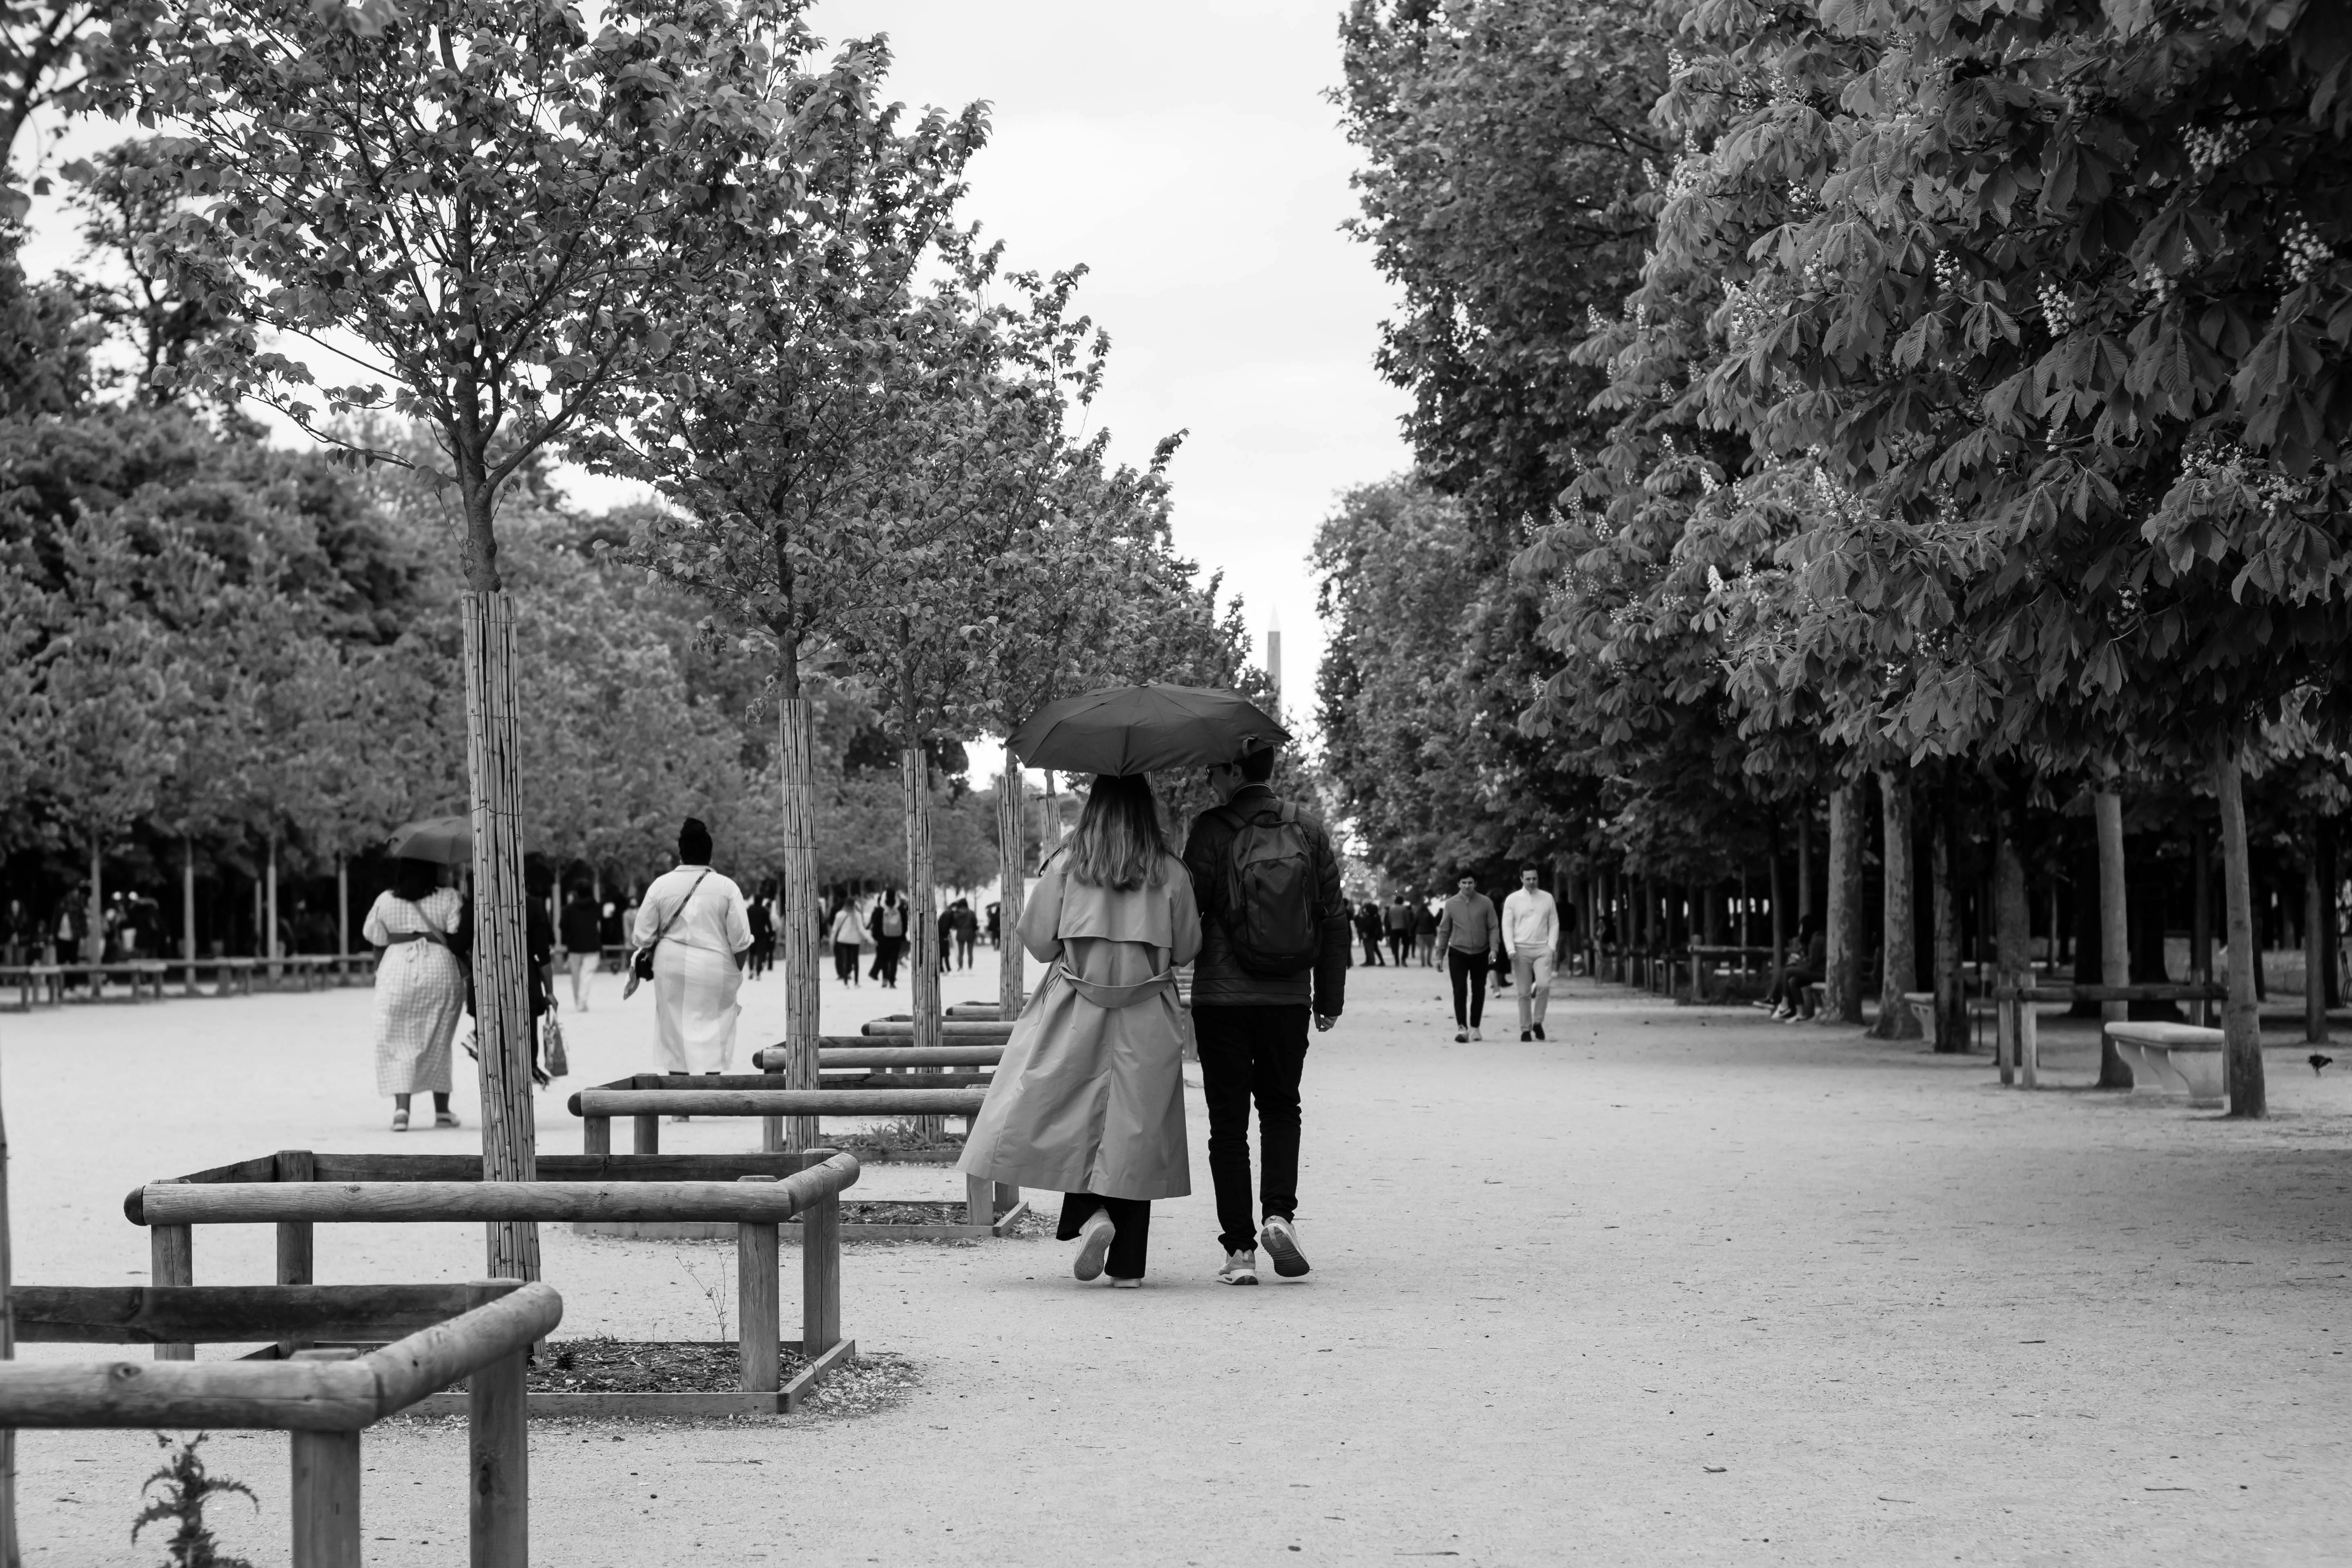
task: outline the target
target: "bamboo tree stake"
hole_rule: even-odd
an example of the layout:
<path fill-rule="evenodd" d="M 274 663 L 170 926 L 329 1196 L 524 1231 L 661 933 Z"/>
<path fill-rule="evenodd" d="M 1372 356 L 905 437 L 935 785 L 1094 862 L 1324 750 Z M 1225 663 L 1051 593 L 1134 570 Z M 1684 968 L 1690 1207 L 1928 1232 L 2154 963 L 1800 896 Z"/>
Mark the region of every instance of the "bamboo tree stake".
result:
<path fill-rule="evenodd" d="M 938 1047 L 941 1040 L 937 929 L 932 908 L 932 856 L 928 754 L 919 743 L 909 744 L 902 753 L 908 854 L 909 996 L 913 1044 L 919 1048 Z M 944 1117 L 926 1116 L 916 1118 L 918 1142 L 929 1145 L 944 1137 Z"/>
<path fill-rule="evenodd" d="M 15 1355 L 16 1325 L 14 1317 L 12 1225 L 8 1182 L 8 1144 L 4 1114 L 0 1114 L 0 1361 L 11 1361 Z M 21 1568 L 16 1505 L 16 1432 L 12 1428 L 0 1430 L 0 1568 Z"/>
<path fill-rule="evenodd" d="M 782 961 L 787 1004 L 785 1089 L 817 1088 L 821 994 L 819 968 L 822 937 L 814 920 L 819 909 L 815 857 L 814 702 L 799 693 L 796 655 L 788 654 L 787 689 L 779 705 L 779 741 L 784 868 Z M 769 1148 L 798 1151 L 815 1146 L 820 1136 L 815 1117 L 768 1120 L 765 1141 Z"/>

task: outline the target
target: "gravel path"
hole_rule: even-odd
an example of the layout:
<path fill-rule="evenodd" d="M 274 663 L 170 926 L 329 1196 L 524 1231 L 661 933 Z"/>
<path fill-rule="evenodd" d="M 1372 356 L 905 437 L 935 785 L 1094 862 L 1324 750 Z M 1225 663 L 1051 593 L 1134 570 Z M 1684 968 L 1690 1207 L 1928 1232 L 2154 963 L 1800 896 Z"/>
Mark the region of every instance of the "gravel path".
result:
<path fill-rule="evenodd" d="M 1196 1196 L 1160 1206 L 1150 1286 L 1133 1293 L 1076 1285 L 1051 1241 L 855 1247 L 844 1266 L 847 1330 L 887 1361 L 837 1412 L 753 1425 L 536 1428 L 533 1524 L 538 1562 L 572 1568 L 696 1560 L 822 1563 L 2345 1563 L 2352 1256 L 2352 1066 L 2314 1078 L 2300 1045 L 2270 1052 L 2273 1121 L 2240 1126 L 2145 1097 L 1998 1089 L 1988 1063 L 1580 985 L 1556 1005 L 1551 1043 L 1454 1045 L 1431 972 L 1359 970 L 1349 1018 L 1310 1058 L 1302 1231 L 1317 1270 L 1306 1282 L 1219 1288 L 1198 1095 L 1192 1103 Z M 144 1278 L 145 1240 L 117 1207 L 135 1182 L 280 1147 L 463 1149 L 474 1133 L 389 1135 L 367 1090 L 364 992 L 68 1010 L 1 1020 L 23 1279 L 93 1284 Z M 566 1336 L 713 1337 L 708 1285 L 733 1248 L 548 1236 L 547 1272 L 567 1299 Z M 20 1444 L 28 1563 L 121 1563 L 135 1491 L 154 1451 L 142 1434 L 29 1434 Z M 463 1556 L 463 1431 L 404 1421 L 368 1439 L 370 1562 L 446 1565 Z M 463 1279 L 478 1267 L 478 1235 L 438 1226 L 320 1231 L 322 1280 Z M 223 1509 L 225 1542 L 263 1563 L 284 1560 L 285 1442 L 275 1435 L 221 1434 L 206 1449 L 216 1470 L 256 1484 L 263 1510 Z M 583 1082 L 639 1068 L 645 1020 L 608 1004 L 568 1023 Z M 199 1234 L 199 1282 L 266 1279 L 270 1237 L 258 1227 Z M 2053 1023 L 2044 1032 L 2054 1082 L 2089 1080 L 2091 1035 Z M 860 1195 L 938 1195 L 956 1181 L 938 1170 L 875 1171 Z M 828 1027 L 851 1024 L 905 994 L 828 987 Z M 697 1122 L 667 1147 L 743 1147 L 748 1128 Z M 576 1149 L 576 1123 L 543 1100 L 543 1147 Z M 782 996 L 755 987 L 750 1035 Z"/>

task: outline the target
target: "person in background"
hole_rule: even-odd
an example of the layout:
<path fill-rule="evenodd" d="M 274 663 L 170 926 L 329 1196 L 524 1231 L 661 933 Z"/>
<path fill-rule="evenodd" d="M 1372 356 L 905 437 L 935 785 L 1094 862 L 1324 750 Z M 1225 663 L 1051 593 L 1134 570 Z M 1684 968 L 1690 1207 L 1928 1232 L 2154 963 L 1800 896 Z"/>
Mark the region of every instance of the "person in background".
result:
<path fill-rule="evenodd" d="M 738 997 L 751 936 L 745 899 L 737 884 L 710 867 L 713 845 L 708 827 L 698 818 L 688 817 L 677 837 L 678 864 L 647 888 L 632 936 L 637 950 L 652 947 L 657 1043 L 666 1069 L 677 1073 L 721 1074 L 731 1065 L 740 1007 Z"/>
<path fill-rule="evenodd" d="M 1543 1025 L 1550 993 L 1559 927 L 1558 907 L 1552 895 L 1539 886 L 1539 869 L 1532 865 L 1520 869 L 1520 887 L 1506 898 L 1501 913 L 1502 944 L 1517 983 L 1521 1041 L 1545 1038 Z"/>
<path fill-rule="evenodd" d="M 1337 857 L 1323 824 L 1275 796 L 1268 785 L 1277 753 L 1265 747 L 1208 770 L 1208 785 L 1222 805 L 1195 817 L 1184 853 L 1204 931 L 1192 988 L 1192 1021 L 1209 1122 L 1208 1150 L 1225 1261 L 1217 1277 L 1227 1285 L 1257 1285 L 1255 1250 L 1263 1245 L 1284 1279 L 1310 1272 L 1296 1227 L 1302 1116 L 1300 1089 L 1312 1026 L 1318 1033 L 1334 1028 L 1344 1005 L 1351 928 Z M 1254 1102 L 1260 1130 L 1260 1225 L 1253 1225 L 1249 1121 Z"/>
<path fill-rule="evenodd" d="M 772 963 L 775 948 L 775 923 L 768 891 L 764 888 L 760 896 L 747 904 L 747 919 L 751 939 L 747 968 L 750 978 L 756 979 L 761 976 Z"/>
<path fill-rule="evenodd" d="M 854 902 L 845 896 L 838 900 L 831 917 L 829 933 L 837 980 L 845 984 L 860 984 L 859 958 L 865 932 Z"/>
<path fill-rule="evenodd" d="M 1065 1193 L 1058 1238 L 1077 1241 L 1072 1275 L 1086 1282 L 1108 1273 L 1114 1287 L 1138 1288 L 1145 1275 L 1151 1201 L 1191 1193 L 1181 1066 L 1186 1031 L 1174 984 L 1174 968 L 1194 958 L 1202 938 L 1192 879 L 1165 840 L 1148 778 L 1139 775 L 1097 777 L 1071 838 L 1049 858 L 1023 912 L 1020 934 L 1031 956 L 1052 966 L 1019 1017 L 970 1133 L 959 1167 L 968 1176 Z"/>
<path fill-rule="evenodd" d="M 1500 923 L 1492 901 L 1477 889 L 1475 877 L 1465 872 L 1458 880 L 1456 894 L 1446 901 L 1435 927 L 1436 942 L 1444 947 L 1457 1027 L 1456 1043 L 1480 1040 L 1486 971 L 1499 952 Z"/>
<path fill-rule="evenodd" d="M 979 933 L 978 918 L 968 899 L 958 899 L 955 907 L 955 936 L 961 968 L 968 970 L 974 966 Z"/>
<path fill-rule="evenodd" d="M 1363 964 L 1367 966 L 1381 966 L 1382 963 L 1381 949 L 1383 927 L 1381 908 L 1376 901 L 1369 898 L 1354 911 L 1353 921 L 1357 934 L 1364 949 Z"/>
<path fill-rule="evenodd" d="M 562 911 L 559 934 L 575 1008 L 584 1013 L 589 1007 L 588 983 L 599 967 L 604 939 L 599 910 L 587 890 L 575 886 Z"/>
<path fill-rule="evenodd" d="M 1824 980 L 1826 964 L 1825 931 L 1818 916 L 1809 913 L 1801 920 L 1795 943 L 1790 948 L 1780 981 L 1766 996 L 1774 1019 L 1787 1024 L 1811 1018 L 1813 1010 L 1808 986 Z"/>
<path fill-rule="evenodd" d="M 1436 963 L 1437 936 L 1442 902 L 1433 892 L 1414 900 L 1413 920 L 1413 940 L 1422 967 L 1433 967 Z"/>
<path fill-rule="evenodd" d="M 1402 891 L 1398 891 L 1385 910 L 1383 921 L 1392 962 L 1402 967 L 1414 944 L 1415 910 Z"/>
<path fill-rule="evenodd" d="M 867 928 L 875 944 L 875 960 L 868 977 L 878 978 L 886 989 L 897 987 L 898 964 L 907 944 L 908 908 L 902 895 L 894 888 L 884 890 L 868 918 Z"/>
<path fill-rule="evenodd" d="M 393 887 L 377 897 L 362 924 L 362 937 L 380 951 L 373 1000 L 374 1059 L 378 1091 L 394 1099 L 393 1131 L 409 1130 L 412 1095 L 426 1091 L 434 1097 L 436 1128 L 455 1128 L 459 1122 L 451 1110 L 451 1042 L 467 1002 L 467 978 L 452 945 L 462 939 L 463 900 L 455 889 L 442 885 L 441 868 L 425 861 L 404 858 L 396 862 Z"/>
<path fill-rule="evenodd" d="M 986 907 L 986 917 L 985 925 L 988 942 L 992 949 L 1001 949 L 1002 936 L 1002 903 L 992 900 Z"/>

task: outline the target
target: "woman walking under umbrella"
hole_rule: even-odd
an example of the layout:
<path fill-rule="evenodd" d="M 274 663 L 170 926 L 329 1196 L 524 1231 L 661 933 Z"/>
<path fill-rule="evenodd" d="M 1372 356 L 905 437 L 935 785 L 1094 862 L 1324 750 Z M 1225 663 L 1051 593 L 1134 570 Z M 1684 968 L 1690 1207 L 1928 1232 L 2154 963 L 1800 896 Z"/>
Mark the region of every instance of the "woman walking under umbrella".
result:
<path fill-rule="evenodd" d="M 412 1094 L 422 1091 L 434 1096 L 436 1128 L 455 1128 L 459 1122 L 450 1109 L 452 1038 L 467 1001 L 467 975 L 451 946 L 464 942 L 462 898 L 455 889 L 441 885 L 441 868 L 423 859 L 405 858 L 397 860 L 394 888 L 378 896 L 362 924 L 363 938 L 381 951 L 373 994 L 373 1037 L 378 1090 L 394 1100 L 392 1131 L 408 1131 Z"/>
<path fill-rule="evenodd" d="M 683 825 L 677 841 L 679 864 L 656 879 L 641 900 L 633 934 L 635 948 L 652 948 L 658 1046 L 666 1069 L 675 1073 L 720 1074 L 732 1063 L 744 961 L 752 941 L 745 900 L 737 884 L 711 868 L 712 840 L 706 825 L 691 816 Z"/>
<path fill-rule="evenodd" d="M 1083 1281 L 1108 1273 L 1113 1286 L 1137 1287 L 1145 1273 L 1150 1201 L 1190 1194 L 1181 1065 L 1185 1030 L 1173 984 L 1173 967 L 1192 961 L 1200 947 L 1200 922 L 1190 877 L 1162 834 L 1149 781 L 1140 774 L 1097 777 L 1071 841 L 1046 864 L 1022 915 L 1020 934 L 1031 955 L 1053 966 L 1018 1019 L 959 1165 L 970 1176 L 1066 1193 L 1058 1235 L 1079 1242 L 1072 1272 Z"/>

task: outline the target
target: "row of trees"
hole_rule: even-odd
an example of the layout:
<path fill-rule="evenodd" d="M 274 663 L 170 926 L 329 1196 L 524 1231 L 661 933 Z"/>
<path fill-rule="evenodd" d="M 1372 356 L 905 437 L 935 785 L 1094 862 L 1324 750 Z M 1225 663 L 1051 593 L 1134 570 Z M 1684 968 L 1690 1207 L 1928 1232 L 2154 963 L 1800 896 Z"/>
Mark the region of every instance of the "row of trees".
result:
<path fill-rule="evenodd" d="M 836 686 L 868 706 L 898 750 L 919 1027 L 937 1027 L 932 903 L 934 761 L 947 745 L 1083 685 L 1133 676 L 1230 683 L 1239 673 L 1239 626 L 1169 542 L 1166 441 L 1141 469 L 1117 464 L 1085 422 L 1108 344 L 1071 305 L 1079 274 L 1013 274 L 958 215 L 965 163 L 985 137 L 982 112 L 909 114 L 881 96 L 888 53 L 879 39 L 824 50 L 794 0 L 625 0 L 583 16 L 519 0 L 155 2 L 107 14 L 58 5 L 74 42 L 41 69 L 79 70 L 64 106 L 136 118 L 162 132 L 142 175 L 164 209 L 137 251 L 202 332 L 160 360 L 153 379 L 173 397 L 251 397 L 277 409 L 353 467 L 415 472 L 446 511 L 442 562 L 462 584 L 443 656 L 463 670 L 464 757 L 475 832 L 477 1004 L 487 1177 L 528 1178 L 533 1142 L 522 957 L 522 846 L 531 828 L 532 681 L 555 649 L 534 647 L 533 476 L 558 452 L 659 494 L 591 555 L 636 574 L 628 589 L 693 605 L 701 647 L 730 648 L 767 720 L 786 913 L 814 910 L 822 870 L 821 711 Z M 818 1016 L 814 920 L 787 918 L 781 957 L 788 994 L 789 1084 L 814 1084 Z M 1020 872 L 1017 764 L 998 795 L 1009 918 Z M 536 1272 L 529 1227 L 492 1227 L 492 1273 Z M 592 752 L 635 740 L 587 726 L 577 739 Z M 425 445 L 387 437 L 386 419 L 423 431 Z M 678 749 L 647 736 L 648 762 Z"/>
<path fill-rule="evenodd" d="M 1913 804 L 1989 851 L 2000 963 L 2013 979 L 2025 961 L 2029 874 L 2064 812 L 2094 824 L 2111 906 L 2122 904 L 2125 796 L 2143 820 L 2199 800 L 2221 847 L 2230 970 L 2225 1021 L 2232 1112 L 2261 1115 L 2248 816 L 2311 847 L 2344 798 L 2347 700 L 2336 672 L 2352 622 L 2342 433 L 2352 281 L 2343 251 L 2352 44 L 2328 5 L 2189 0 L 1999 8 L 1936 0 L 1421 5 L 1360 0 L 1347 20 L 1349 124 L 1368 155 L 1361 233 L 1405 295 L 1382 363 L 1415 397 L 1416 475 L 1349 498 L 1324 533 L 1325 591 L 1340 621 L 1320 693 L 1339 773 L 1382 855 L 1410 861 L 1448 849 L 1413 821 L 1446 823 L 1509 852 L 1569 850 L 1653 878 L 1708 881 L 1749 863 L 1826 798 L 1832 995 L 1858 1008 L 1862 779 L 1875 783 L 1892 884 L 1915 838 Z M 1398 531 L 1453 552 L 1454 583 L 1418 607 L 1389 567 Z M 1889 994 L 1909 978 L 1908 910 L 1885 943 Z M 2122 981 L 2125 910 L 2109 907 L 2106 978 Z M 1379 765 L 1401 745 L 1444 762 L 1416 777 Z M 1412 610 L 1381 659 L 1374 610 Z"/>

